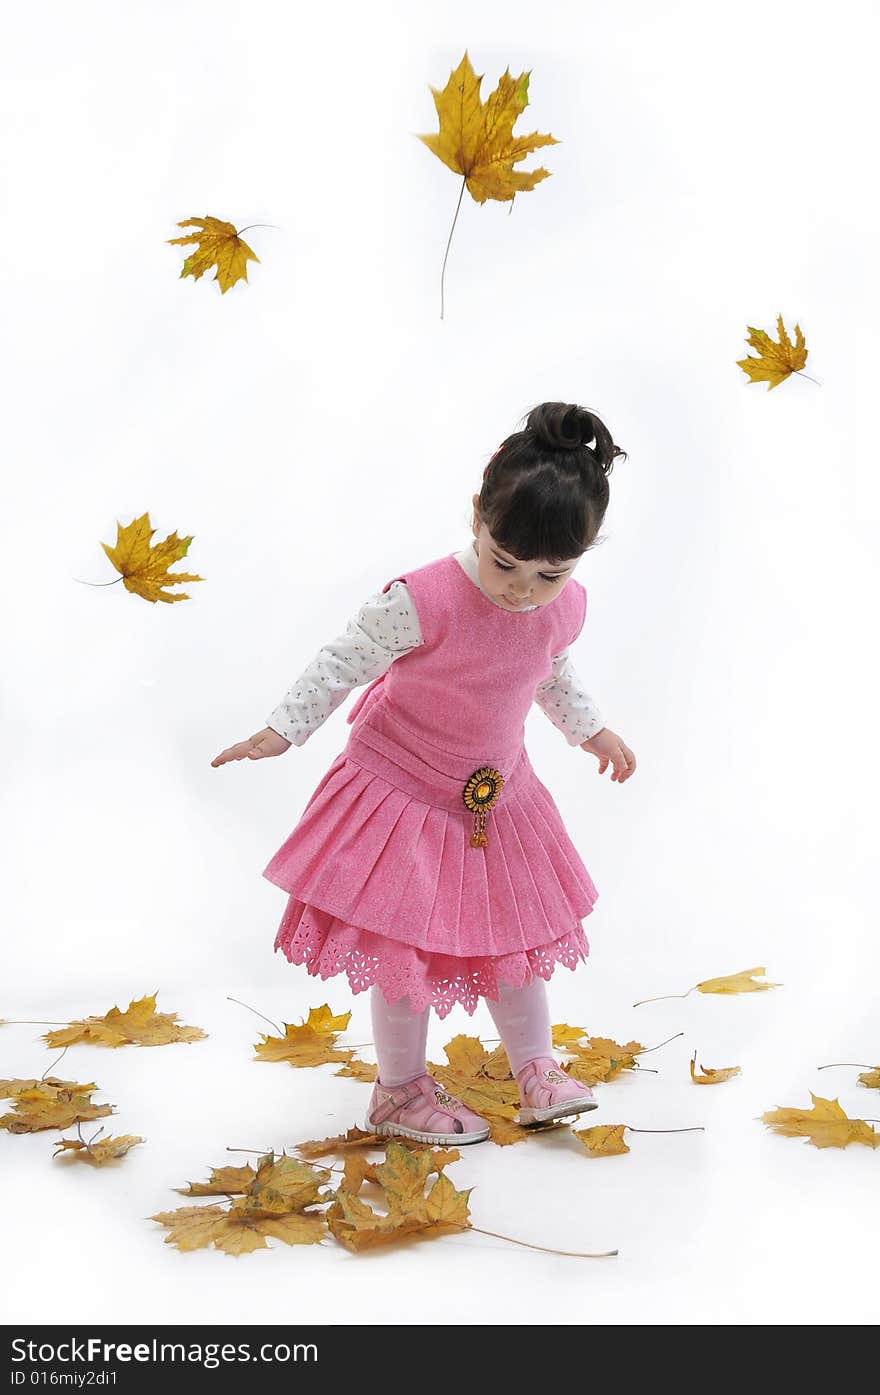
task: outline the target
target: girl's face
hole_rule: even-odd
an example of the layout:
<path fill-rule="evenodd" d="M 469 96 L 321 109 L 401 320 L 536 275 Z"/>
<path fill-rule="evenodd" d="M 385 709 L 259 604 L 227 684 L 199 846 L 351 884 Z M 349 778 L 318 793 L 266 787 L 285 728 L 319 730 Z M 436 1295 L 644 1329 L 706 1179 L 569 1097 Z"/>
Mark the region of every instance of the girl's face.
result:
<path fill-rule="evenodd" d="M 495 601 L 510 610 L 519 610 L 531 605 L 546 605 L 558 596 L 576 567 L 579 557 L 553 565 L 541 559 L 519 561 L 497 545 L 486 527 L 478 519 L 475 500 L 473 527 L 480 585 Z"/>

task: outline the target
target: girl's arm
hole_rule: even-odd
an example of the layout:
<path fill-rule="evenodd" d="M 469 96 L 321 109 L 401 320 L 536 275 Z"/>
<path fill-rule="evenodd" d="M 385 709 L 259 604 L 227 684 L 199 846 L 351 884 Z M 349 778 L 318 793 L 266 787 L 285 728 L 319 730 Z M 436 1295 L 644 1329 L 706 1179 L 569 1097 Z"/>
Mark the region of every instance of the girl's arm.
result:
<path fill-rule="evenodd" d="M 381 591 L 368 598 L 348 623 L 345 633 L 323 646 L 267 718 L 267 726 L 295 745 L 302 746 L 354 689 L 382 675 L 398 657 L 423 643 L 415 606 L 406 583 L 395 580 L 386 591 Z"/>
<path fill-rule="evenodd" d="M 605 725 L 604 719 L 583 684 L 573 665 L 568 646 L 553 658 L 553 674 L 537 686 L 534 701 L 543 710 L 550 720 L 563 734 L 570 745 L 577 745 L 597 734 Z"/>

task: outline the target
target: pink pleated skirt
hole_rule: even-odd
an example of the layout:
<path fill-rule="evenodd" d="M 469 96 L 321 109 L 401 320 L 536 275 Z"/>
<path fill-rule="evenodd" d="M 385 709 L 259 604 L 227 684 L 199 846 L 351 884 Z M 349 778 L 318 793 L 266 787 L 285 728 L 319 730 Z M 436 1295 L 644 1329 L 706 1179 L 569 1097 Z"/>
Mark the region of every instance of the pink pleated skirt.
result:
<path fill-rule="evenodd" d="M 501 981 L 518 987 L 536 975 L 548 980 L 559 963 L 572 970 L 590 954 L 582 922 L 599 896 L 546 786 L 537 778 L 522 743 L 505 764 L 492 761 L 492 752 L 470 759 L 427 745 L 384 695 L 373 705 L 369 722 L 360 721 L 312 794 L 297 825 L 262 872 L 290 896 L 275 939 L 275 949 L 323 980 L 344 973 L 354 994 L 378 984 L 388 1003 L 408 995 L 416 1012 L 430 1004 L 442 1018 L 458 1003 L 471 1015 L 481 997 L 497 998 Z M 498 801 L 486 814 L 487 847 L 470 847 L 475 815 L 463 803 L 462 788 L 478 766 L 496 764 L 504 778 Z"/>

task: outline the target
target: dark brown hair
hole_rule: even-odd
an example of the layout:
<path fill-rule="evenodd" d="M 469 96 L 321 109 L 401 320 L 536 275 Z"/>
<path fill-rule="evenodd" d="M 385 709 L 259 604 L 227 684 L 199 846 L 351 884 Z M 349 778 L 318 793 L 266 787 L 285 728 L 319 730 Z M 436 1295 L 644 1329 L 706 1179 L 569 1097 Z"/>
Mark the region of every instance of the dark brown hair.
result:
<path fill-rule="evenodd" d="M 575 404 L 544 402 L 529 410 L 525 428 L 508 436 L 486 465 L 477 507 L 480 519 L 502 549 L 522 561 L 540 558 L 555 564 L 579 556 L 593 545 L 609 503 L 608 477 L 615 459 L 627 453 L 615 445 L 606 426 L 595 413 Z"/>

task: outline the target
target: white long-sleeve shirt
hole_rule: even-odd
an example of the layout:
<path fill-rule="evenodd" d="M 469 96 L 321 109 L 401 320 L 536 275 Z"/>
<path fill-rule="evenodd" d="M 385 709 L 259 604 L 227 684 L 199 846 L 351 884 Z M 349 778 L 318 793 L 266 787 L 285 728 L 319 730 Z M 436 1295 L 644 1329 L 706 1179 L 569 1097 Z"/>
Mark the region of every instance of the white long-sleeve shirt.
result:
<path fill-rule="evenodd" d="M 395 580 L 386 591 L 380 591 L 368 598 L 348 624 L 345 633 L 322 647 L 266 720 L 266 725 L 297 746 L 302 746 L 352 690 L 381 676 L 396 659 L 423 642 L 414 601 L 405 581 Z M 571 745 L 578 745 L 602 729 L 605 722 L 575 671 L 567 647 L 552 659 L 552 675 L 537 685 L 534 700 Z M 479 583 L 477 555 L 473 544 L 454 555 L 468 577 L 487 595 Z"/>

